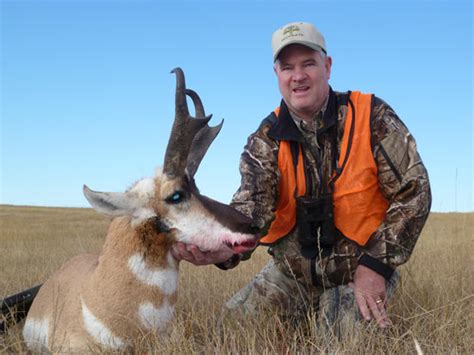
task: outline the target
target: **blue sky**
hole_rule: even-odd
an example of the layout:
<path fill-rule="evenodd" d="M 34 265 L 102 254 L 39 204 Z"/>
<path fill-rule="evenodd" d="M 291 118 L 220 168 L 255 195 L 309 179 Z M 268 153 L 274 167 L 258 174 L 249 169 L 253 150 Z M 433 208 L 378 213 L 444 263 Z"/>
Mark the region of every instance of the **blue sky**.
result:
<path fill-rule="evenodd" d="M 289 21 L 313 22 L 325 35 L 329 54 L 333 57 L 331 84 L 336 91 L 359 90 L 377 94 L 393 107 L 414 135 L 431 179 L 434 211 L 473 211 L 473 131 L 472 50 L 473 10 L 471 1 L 159 1 L 72 0 L 51 1 L 1 0 L 1 157 L 0 204 L 60 206 L 89 206 L 82 194 L 82 184 L 103 191 L 123 191 L 139 178 L 153 175 L 156 166 L 161 165 L 174 113 L 175 77 L 168 72 L 177 65 L 184 69 L 188 86 L 200 94 L 207 112 L 214 114 L 213 124 L 225 119 L 224 127 L 205 158 L 196 177 L 202 193 L 227 203 L 239 184 L 238 160 L 247 137 L 279 102 L 280 97 L 272 67 L 270 40 L 273 31 Z"/>

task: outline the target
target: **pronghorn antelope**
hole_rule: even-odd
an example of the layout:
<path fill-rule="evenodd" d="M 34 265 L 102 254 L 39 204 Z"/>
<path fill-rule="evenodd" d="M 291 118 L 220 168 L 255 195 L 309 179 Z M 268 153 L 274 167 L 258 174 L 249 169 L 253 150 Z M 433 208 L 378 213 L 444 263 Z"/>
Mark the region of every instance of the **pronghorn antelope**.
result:
<path fill-rule="evenodd" d="M 99 346 L 107 349 L 124 349 L 138 335 L 151 331 L 162 332 L 172 318 L 177 299 L 178 263 L 170 253 L 170 248 L 175 241 L 197 244 L 201 250 L 219 250 L 231 247 L 237 254 L 256 246 L 250 220 L 230 207 L 201 195 L 194 182 L 194 176 L 204 155 L 223 124 L 211 128 L 206 124 L 212 116 L 206 116 L 200 98 L 194 91 L 186 89 L 184 75 L 180 68 L 176 68 L 176 115 L 165 155 L 163 168 L 158 170 L 154 177 L 140 180 L 124 193 L 95 192 L 84 186 L 84 193 L 88 201 L 98 212 L 115 217 L 111 223 L 100 255 L 82 255 L 72 258 L 41 287 L 28 314 L 23 331 L 24 339 L 30 349 L 42 351 L 85 351 L 90 346 Z M 186 95 L 192 99 L 197 117 L 191 117 L 187 106 Z"/>

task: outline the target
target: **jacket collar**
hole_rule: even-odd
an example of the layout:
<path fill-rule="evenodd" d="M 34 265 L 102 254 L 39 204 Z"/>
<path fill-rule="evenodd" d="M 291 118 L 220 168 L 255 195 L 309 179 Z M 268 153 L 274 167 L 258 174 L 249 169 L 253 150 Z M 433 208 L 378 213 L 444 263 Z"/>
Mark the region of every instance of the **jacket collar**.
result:
<path fill-rule="evenodd" d="M 268 132 L 268 136 L 274 139 L 278 140 L 295 141 L 300 143 L 304 142 L 303 136 L 290 114 L 289 110 L 285 102 L 281 100 L 279 116 L 277 120 L 270 128 Z M 337 119 L 337 100 L 336 95 L 331 87 L 330 89 L 328 103 L 326 110 L 323 117 L 323 121 L 324 123 L 322 128 L 318 129 L 318 136 L 327 130 L 335 124 Z"/>
<path fill-rule="evenodd" d="M 270 128 L 268 132 L 268 136 L 274 139 L 279 140 L 294 141 L 302 143 L 303 142 L 303 138 L 302 134 L 295 123 L 290 114 L 287 106 L 283 99 L 281 100 L 280 109 L 277 119 L 274 123 Z"/>

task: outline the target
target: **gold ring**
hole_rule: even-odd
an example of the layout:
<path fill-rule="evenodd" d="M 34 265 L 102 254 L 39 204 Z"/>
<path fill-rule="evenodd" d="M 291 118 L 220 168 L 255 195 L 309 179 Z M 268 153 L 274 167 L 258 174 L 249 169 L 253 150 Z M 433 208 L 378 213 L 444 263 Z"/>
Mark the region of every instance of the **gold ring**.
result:
<path fill-rule="evenodd" d="M 383 300 L 379 298 L 376 300 L 376 304 L 380 304 L 383 303 Z"/>

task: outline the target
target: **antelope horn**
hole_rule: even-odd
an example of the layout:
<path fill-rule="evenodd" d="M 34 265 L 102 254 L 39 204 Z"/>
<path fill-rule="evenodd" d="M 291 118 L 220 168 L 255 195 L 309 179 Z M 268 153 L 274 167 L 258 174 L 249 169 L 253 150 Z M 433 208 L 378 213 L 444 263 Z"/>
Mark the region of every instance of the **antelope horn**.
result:
<path fill-rule="evenodd" d="M 201 162 L 209 147 L 217 135 L 220 131 L 222 127 L 224 120 L 222 120 L 220 124 L 211 128 L 207 125 L 200 130 L 194 139 L 191 147 L 187 162 L 186 171 L 189 177 L 193 178 Z"/>
<path fill-rule="evenodd" d="M 193 102 L 195 107 L 196 117 L 205 117 L 205 113 L 203 105 L 201 100 L 198 94 L 194 91 L 190 89 L 186 89 L 185 92 L 191 98 Z"/>
<path fill-rule="evenodd" d="M 165 158 L 163 166 L 163 171 L 168 177 L 172 178 L 180 176 L 184 176 L 189 153 L 193 141 L 196 135 L 202 128 L 206 126 L 212 115 L 204 117 L 193 118 L 189 113 L 186 97 L 186 91 L 184 74 L 181 68 L 176 68 L 171 71 L 176 74 L 176 88 L 175 111 L 175 118 L 165 154 Z M 204 113 L 202 103 L 197 94 L 189 94 L 195 104 L 197 114 Z"/>
<path fill-rule="evenodd" d="M 223 119 L 220 124 L 214 127 L 207 125 L 205 126 L 198 132 L 193 141 L 187 161 L 186 171 L 189 177 L 193 178 L 199 166 L 209 147 L 222 128 Z M 194 91 L 190 89 L 186 89 L 186 93 L 193 101 L 195 107 L 196 117 L 205 117 L 205 112 L 202 102 L 198 94 Z"/>

